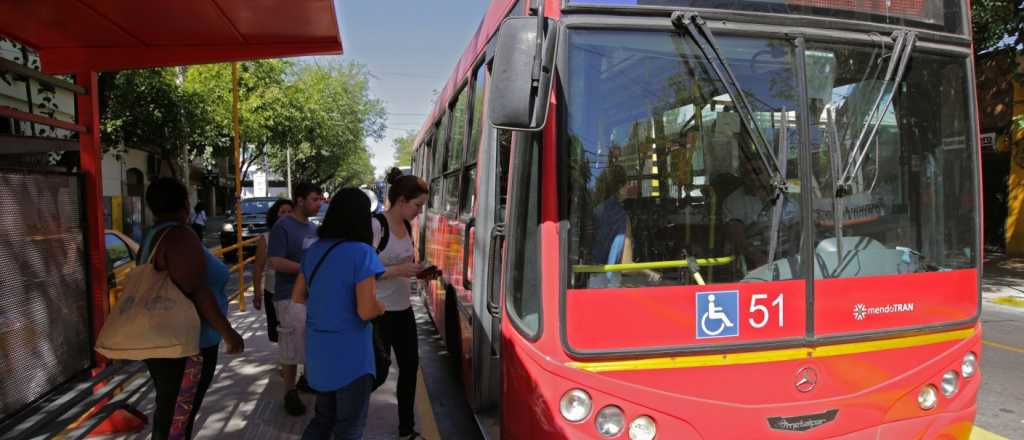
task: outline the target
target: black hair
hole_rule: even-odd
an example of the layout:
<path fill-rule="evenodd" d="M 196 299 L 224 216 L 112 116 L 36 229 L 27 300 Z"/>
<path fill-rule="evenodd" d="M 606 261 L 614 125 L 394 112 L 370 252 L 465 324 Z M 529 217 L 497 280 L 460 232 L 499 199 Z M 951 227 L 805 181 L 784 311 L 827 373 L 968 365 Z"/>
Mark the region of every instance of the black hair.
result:
<path fill-rule="evenodd" d="M 402 171 L 397 167 L 393 167 L 387 174 L 386 181 L 390 186 L 388 193 L 388 200 L 392 206 L 395 204 L 400 197 L 410 201 L 419 197 L 424 194 L 429 194 L 429 186 L 425 180 L 413 175 L 404 175 Z"/>
<path fill-rule="evenodd" d="M 266 226 L 269 231 L 272 228 L 280 216 L 278 212 L 283 205 L 288 205 L 294 208 L 294 204 L 291 200 L 287 199 L 279 199 L 275 201 L 267 212 L 266 217 Z"/>
<path fill-rule="evenodd" d="M 293 196 L 293 200 L 297 200 L 301 198 L 306 198 L 312 193 L 323 194 L 322 189 L 318 186 L 312 183 L 306 182 L 299 183 L 294 189 L 292 196 Z"/>
<path fill-rule="evenodd" d="M 372 228 L 371 223 L 370 200 L 362 190 L 355 188 L 344 188 L 333 197 L 322 223 L 318 230 L 318 236 L 323 239 L 335 239 L 362 242 L 372 246 Z"/>
<path fill-rule="evenodd" d="M 168 177 L 162 177 L 153 181 L 146 190 L 146 203 L 151 212 L 157 216 L 162 216 L 177 213 L 184 209 L 188 209 L 188 193 L 186 188 L 181 182 L 176 179 Z"/>
<path fill-rule="evenodd" d="M 201 212 L 206 210 L 205 204 L 204 203 L 200 201 L 201 202 L 197 202 L 194 208 L 194 212 L 197 214 Z"/>

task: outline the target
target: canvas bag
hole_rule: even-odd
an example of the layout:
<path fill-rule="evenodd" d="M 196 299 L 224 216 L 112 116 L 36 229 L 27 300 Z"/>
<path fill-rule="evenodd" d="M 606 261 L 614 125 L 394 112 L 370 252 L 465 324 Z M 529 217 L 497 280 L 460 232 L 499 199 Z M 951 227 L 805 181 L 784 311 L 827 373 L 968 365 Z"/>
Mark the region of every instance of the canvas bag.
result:
<path fill-rule="evenodd" d="M 110 359 L 138 360 L 160 358 L 181 358 L 199 354 L 198 344 L 200 329 L 200 319 L 193 303 L 173 282 L 168 271 L 158 271 L 153 263 L 153 259 L 160 242 L 167 234 L 163 234 L 154 246 L 145 264 L 133 268 L 126 278 L 124 293 L 107 317 L 97 339 L 95 350 Z"/>

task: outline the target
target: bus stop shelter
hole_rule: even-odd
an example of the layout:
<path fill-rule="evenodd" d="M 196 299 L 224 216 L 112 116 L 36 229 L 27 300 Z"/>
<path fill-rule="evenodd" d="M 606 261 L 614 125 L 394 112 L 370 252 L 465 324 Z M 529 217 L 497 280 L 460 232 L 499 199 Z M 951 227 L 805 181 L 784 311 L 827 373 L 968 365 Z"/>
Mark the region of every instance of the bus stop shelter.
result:
<path fill-rule="evenodd" d="M 102 153 L 97 72 L 288 57 L 341 54 L 342 48 L 334 0 L 178 0 L 171 2 L 141 2 L 133 0 L 25 0 L 8 3 L 0 17 L 0 36 L 15 40 L 38 51 L 42 72 L 5 60 L 0 60 L 0 70 L 74 93 L 76 121 L 58 120 L 30 111 L 24 111 L 0 105 L 0 116 L 77 132 L 77 139 L 72 141 L 21 136 L 0 136 L 0 148 L 15 148 L 36 151 L 78 149 L 82 192 L 81 205 L 85 268 L 92 335 L 94 341 L 109 309 L 106 272 L 102 180 Z M 74 81 L 67 81 L 52 75 L 73 75 Z M 97 365 L 105 360 L 95 359 Z"/>

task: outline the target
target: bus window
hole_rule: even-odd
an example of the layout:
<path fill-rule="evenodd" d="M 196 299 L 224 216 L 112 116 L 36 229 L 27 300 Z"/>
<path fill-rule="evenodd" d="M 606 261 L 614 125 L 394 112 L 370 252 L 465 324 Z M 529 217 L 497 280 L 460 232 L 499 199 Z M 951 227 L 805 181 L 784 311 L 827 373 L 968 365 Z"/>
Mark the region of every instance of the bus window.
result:
<path fill-rule="evenodd" d="M 767 279 L 795 279 L 797 271 L 768 262 L 777 261 L 792 263 L 799 254 L 800 220 L 798 185 L 784 195 L 777 215 L 774 203 L 774 187 L 729 94 L 691 40 L 674 33 L 580 30 L 569 33 L 569 70 L 574 74 L 567 93 L 569 200 L 571 288 L 604 288 L 691 284 L 697 281 L 687 267 L 696 262 L 705 281 L 713 283 L 760 279 L 769 268 Z M 774 155 L 785 155 L 790 161 L 786 178 L 797 182 L 797 88 L 792 45 L 787 41 L 721 35 L 719 44 L 750 104 L 757 127 Z M 778 234 L 772 239 L 773 222 Z"/>
<path fill-rule="evenodd" d="M 827 278 L 884 275 L 975 267 L 977 229 L 976 216 L 963 214 L 976 211 L 974 176 L 976 154 L 972 154 L 969 113 L 970 102 L 964 92 L 968 77 L 965 59 L 914 52 L 909 69 L 896 90 L 882 80 L 885 54 L 874 48 L 821 43 L 809 46 L 807 60 L 814 138 L 813 183 L 815 224 L 816 278 Z M 879 97 L 877 133 L 871 142 L 860 141 L 864 157 L 859 167 L 855 148 L 871 112 Z M 845 183 L 842 197 L 836 198 L 837 184 Z M 892 105 L 883 113 L 884 103 L 892 97 Z"/>
<path fill-rule="evenodd" d="M 475 206 L 476 190 L 476 165 L 474 164 L 466 167 L 462 189 L 462 195 L 460 198 L 460 207 L 459 211 L 460 215 L 472 215 Z"/>
<path fill-rule="evenodd" d="M 479 65 L 477 69 L 472 89 L 473 93 L 472 113 L 470 118 L 471 130 L 469 142 L 467 146 L 467 162 L 475 162 L 477 159 L 477 154 L 482 133 L 486 123 L 482 118 L 484 104 L 483 100 L 484 96 L 486 69 L 484 65 Z"/>
<path fill-rule="evenodd" d="M 430 210 L 436 212 L 443 211 L 443 205 L 444 195 L 442 191 L 442 178 L 437 177 L 432 180 L 430 187 Z"/>
<path fill-rule="evenodd" d="M 463 164 L 463 159 L 462 155 L 465 144 L 466 132 L 467 124 L 469 95 L 468 91 L 469 87 L 464 87 L 457 97 L 455 105 L 452 110 L 450 145 L 448 153 L 448 162 L 446 166 L 446 172 L 451 172 L 459 169 Z"/>
<path fill-rule="evenodd" d="M 531 338 L 539 336 L 541 321 L 541 290 L 539 280 L 539 257 L 537 253 L 540 246 L 538 241 L 540 217 L 538 196 L 540 198 L 539 153 L 540 147 L 536 137 L 522 132 L 519 136 L 516 154 L 515 175 L 513 179 L 511 196 L 513 200 L 510 206 L 510 217 L 506 231 L 508 238 L 507 252 L 509 258 L 505 275 L 507 306 L 514 326 L 525 336 Z"/>
<path fill-rule="evenodd" d="M 509 187 L 510 157 L 512 142 L 512 131 L 504 130 L 497 130 L 497 151 L 498 155 L 497 178 L 497 194 L 496 212 L 495 216 L 496 222 L 504 223 L 506 219 L 506 209 L 508 202 Z"/>
<path fill-rule="evenodd" d="M 449 112 L 445 112 L 442 116 L 435 135 L 434 151 L 434 155 L 432 167 L 433 171 L 432 176 L 442 176 L 445 170 L 446 149 L 448 145 Z"/>
<path fill-rule="evenodd" d="M 445 182 L 445 192 L 443 209 L 445 212 L 454 214 L 458 212 L 459 200 L 459 172 L 451 173 L 444 178 Z"/>

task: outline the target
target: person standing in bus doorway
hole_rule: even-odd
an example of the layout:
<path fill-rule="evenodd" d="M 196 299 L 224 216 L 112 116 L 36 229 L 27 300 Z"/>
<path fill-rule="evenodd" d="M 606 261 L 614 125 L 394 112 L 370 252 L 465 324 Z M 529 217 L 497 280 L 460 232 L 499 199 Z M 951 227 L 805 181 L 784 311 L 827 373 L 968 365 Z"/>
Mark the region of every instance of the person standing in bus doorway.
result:
<path fill-rule="evenodd" d="M 338 440 L 361 440 L 367 421 L 369 401 L 375 376 L 375 363 L 371 320 L 384 313 L 384 304 L 375 296 L 376 279 L 385 272 L 371 244 L 372 239 L 371 218 L 369 199 L 362 191 L 354 188 L 340 190 L 330 205 L 318 233 L 320 239 L 308 249 L 292 292 L 292 301 L 298 304 L 309 304 L 306 320 L 306 363 L 310 384 L 317 393 L 315 414 L 303 433 L 303 440 L 333 439 Z"/>
<path fill-rule="evenodd" d="M 292 303 L 291 293 L 299 272 L 299 265 L 306 249 L 318 239 L 316 225 L 309 221 L 309 217 L 317 214 L 323 199 L 321 188 L 309 183 L 300 183 L 294 190 L 294 209 L 290 215 L 280 218 L 270 232 L 268 252 L 271 265 L 275 271 L 274 304 L 280 323 L 278 330 L 280 360 L 285 387 L 284 408 L 289 415 L 298 416 L 305 414 L 306 407 L 298 395 L 297 388 L 308 388 L 302 378 L 297 382 L 298 365 L 304 363 L 304 334 L 306 309 L 304 305 Z"/>
<path fill-rule="evenodd" d="M 415 260 L 411 223 L 421 212 L 428 199 L 429 185 L 421 178 L 411 175 L 405 175 L 397 168 L 391 168 L 385 181 L 390 185 L 388 192 L 389 208 L 373 222 L 373 241 L 385 270 L 377 286 L 377 296 L 384 304 L 386 311 L 378 321 L 380 338 L 385 354 L 389 357 L 393 347 L 398 366 L 397 398 L 399 417 L 399 435 L 401 439 L 417 439 L 422 437 L 415 430 L 414 406 L 418 367 L 418 340 L 416 323 L 410 300 L 411 294 L 411 279 L 423 269 Z M 378 368 L 375 386 L 379 386 L 387 379 L 388 369 Z"/>
<path fill-rule="evenodd" d="M 152 431 L 152 439 L 190 438 L 194 422 L 206 392 L 212 381 L 216 365 L 221 337 L 226 341 L 228 354 L 240 353 L 244 348 L 244 341 L 225 317 L 227 299 L 224 291 L 229 275 L 227 268 L 203 246 L 199 239 L 186 226 L 189 215 L 187 190 L 183 184 L 173 178 L 160 178 L 153 182 L 146 191 L 146 203 L 156 219 L 156 225 L 145 234 L 137 261 L 147 261 L 151 258 L 157 270 L 167 272 L 172 282 L 194 303 L 201 321 L 199 345 L 200 353 L 187 358 L 157 359 L 143 360 L 152 378 L 156 392 Z"/>
<path fill-rule="evenodd" d="M 271 266 L 267 253 L 267 248 L 270 232 L 279 218 L 289 215 L 293 211 L 294 205 L 290 199 L 279 199 L 271 206 L 266 215 L 266 232 L 261 235 L 257 245 L 256 258 L 253 277 L 255 285 L 253 301 L 255 309 L 264 309 L 267 321 L 267 329 L 268 337 L 271 342 L 277 343 L 279 339 L 278 330 L 279 322 L 274 304 L 273 292 L 276 279 L 274 270 Z"/>

